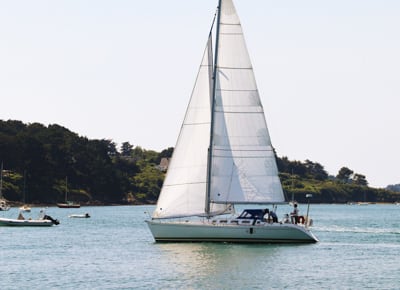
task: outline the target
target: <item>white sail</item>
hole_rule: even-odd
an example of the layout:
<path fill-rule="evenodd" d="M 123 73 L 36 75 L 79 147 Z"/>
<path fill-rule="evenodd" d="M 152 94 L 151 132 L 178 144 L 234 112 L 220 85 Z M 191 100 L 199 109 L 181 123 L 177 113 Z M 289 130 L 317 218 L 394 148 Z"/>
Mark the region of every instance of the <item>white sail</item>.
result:
<path fill-rule="evenodd" d="M 153 218 L 164 218 L 188 216 L 201 216 L 205 214 L 205 204 L 207 180 L 207 158 L 209 143 L 211 111 L 210 106 L 211 92 L 212 58 L 212 43 L 210 35 L 203 57 L 196 81 L 180 133 L 168 170 L 157 204 L 156 209 L 153 214 Z M 220 205 L 215 205 L 211 208 L 213 212 L 223 212 L 226 206 Z"/>
<path fill-rule="evenodd" d="M 232 0 L 223 0 L 221 4 L 221 9 L 216 80 L 214 119 L 211 177 L 210 201 L 217 203 L 280 203 L 285 201 L 279 177 L 274 154 L 270 138 L 251 63 L 246 46 L 241 25 Z"/>
<path fill-rule="evenodd" d="M 213 60 L 211 32 L 203 57 L 196 81 L 174 152 L 153 217 L 158 218 L 211 215 L 224 212 L 233 203 L 248 203 L 259 204 L 284 202 L 284 197 L 278 174 L 275 158 L 256 84 L 252 67 L 244 39 L 240 22 L 235 10 L 232 0 L 223 0 L 221 4 L 216 66 L 215 101 L 212 107 L 213 88 Z M 210 182 L 211 186 L 209 194 L 210 210 L 206 213 L 208 154 L 210 143 L 210 132 L 213 132 Z M 213 116 L 213 127 L 211 131 L 211 120 Z"/>

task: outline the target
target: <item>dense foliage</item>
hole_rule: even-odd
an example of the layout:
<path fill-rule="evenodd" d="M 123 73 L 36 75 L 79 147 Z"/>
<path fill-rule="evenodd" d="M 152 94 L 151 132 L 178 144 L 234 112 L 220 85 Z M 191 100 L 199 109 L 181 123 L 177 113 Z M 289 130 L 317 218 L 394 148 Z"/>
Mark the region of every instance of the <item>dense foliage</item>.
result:
<path fill-rule="evenodd" d="M 299 202 L 306 202 L 306 194 L 313 194 L 312 202 L 319 203 L 335 203 L 358 202 L 395 202 L 400 200 L 400 194 L 388 189 L 380 189 L 368 187 L 368 183 L 365 175 L 357 173 L 346 167 L 342 167 L 336 176 L 329 176 L 321 164 L 306 160 L 305 162 L 295 161 L 289 161 L 287 157 L 281 158 L 277 157 L 279 171 L 282 184 L 288 200 L 294 199 Z"/>
<path fill-rule="evenodd" d="M 59 125 L 45 126 L 39 123 L 25 124 L 19 121 L 0 121 L 0 160 L 4 165 L 3 188 L 3 196 L 10 201 L 53 204 L 64 200 L 65 192 L 68 187 L 69 200 L 92 204 L 153 203 L 157 200 L 164 178 L 165 173 L 159 165 L 162 158 L 170 158 L 174 148 L 169 148 L 161 152 L 157 152 L 132 145 L 125 141 L 118 150 L 112 140 L 92 140 L 78 135 Z M 305 202 L 305 193 L 314 193 L 313 202 L 347 202 L 351 201 L 390 202 L 400 200 L 400 193 L 388 190 L 370 188 L 365 176 L 343 167 L 335 177 L 329 175 L 320 164 L 307 160 L 303 162 L 297 161 L 290 161 L 287 157 L 277 158 L 282 184 L 289 200 L 293 195 L 298 202 Z"/>
<path fill-rule="evenodd" d="M 139 147 L 134 147 L 127 142 L 122 144 L 120 152 L 111 140 L 90 140 L 85 137 L 81 137 L 65 128 L 58 125 L 51 125 L 47 127 L 37 123 L 26 125 L 19 121 L 0 121 L 0 160 L 4 165 L 3 190 L 3 196 L 10 201 L 23 201 L 24 198 L 27 203 L 56 203 L 64 200 L 65 192 L 67 186 L 69 200 L 94 203 L 152 202 L 157 198 L 165 174 L 159 170 L 155 169 L 155 165 L 159 163 L 161 158 L 171 153 L 171 148 L 160 153 L 145 150 Z"/>

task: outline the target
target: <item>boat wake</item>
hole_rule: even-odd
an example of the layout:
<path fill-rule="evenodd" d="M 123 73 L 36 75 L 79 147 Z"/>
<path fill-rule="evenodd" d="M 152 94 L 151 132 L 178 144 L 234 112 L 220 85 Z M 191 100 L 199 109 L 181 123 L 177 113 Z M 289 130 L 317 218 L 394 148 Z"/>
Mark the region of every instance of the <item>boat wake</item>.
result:
<path fill-rule="evenodd" d="M 397 235 L 398 233 L 400 236 L 400 229 L 398 228 L 384 228 L 364 227 L 349 227 L 337 226 L 333 225 L 335 226 L 323 227 L 313 227 L 314 231 L 328 232 L 359 233 L 380 234 L 393 234 Z"/>

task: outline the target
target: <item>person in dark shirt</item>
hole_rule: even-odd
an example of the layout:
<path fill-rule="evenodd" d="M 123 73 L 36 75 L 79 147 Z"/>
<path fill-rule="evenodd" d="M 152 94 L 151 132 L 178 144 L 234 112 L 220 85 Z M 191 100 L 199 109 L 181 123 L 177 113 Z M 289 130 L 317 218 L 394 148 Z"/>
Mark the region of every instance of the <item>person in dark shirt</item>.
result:
<path fill-rule="evenodd" d="M 272 217 L 272 221 L 273 223 L 277 223 L 278 222 L 278 218 L 275 212 L 274 211 L 270 211 L 269 215 Z"/>

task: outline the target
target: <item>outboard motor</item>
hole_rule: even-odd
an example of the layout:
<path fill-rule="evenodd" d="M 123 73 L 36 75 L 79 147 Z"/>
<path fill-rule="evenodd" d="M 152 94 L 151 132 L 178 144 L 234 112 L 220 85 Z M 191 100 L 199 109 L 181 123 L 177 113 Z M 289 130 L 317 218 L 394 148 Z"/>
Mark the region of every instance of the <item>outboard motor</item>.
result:
<path fill-rule="evenodd" d="M 49 220 L 53 222 L 52 223 L 55 225 L 58 225 L 59 223 L 60 222 L 56 219 L 53 219 L 52 217 L 48 215 L 44 215 L 43 219 Z"/>

